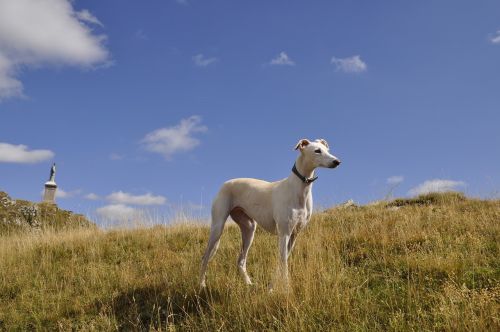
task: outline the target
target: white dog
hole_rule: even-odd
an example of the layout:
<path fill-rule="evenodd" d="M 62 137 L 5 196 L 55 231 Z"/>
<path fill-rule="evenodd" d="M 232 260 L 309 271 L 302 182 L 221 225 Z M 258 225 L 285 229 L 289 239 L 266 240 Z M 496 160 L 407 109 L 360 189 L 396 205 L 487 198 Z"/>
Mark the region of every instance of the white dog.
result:
<path fill-rule="evenodd" d="M 278 235 L 280 258 L 279 270 L 283 279 L 288 283 L 288 273 L 287 260 L 294 246 L 298 232 L 309 222 L 312 212 L 312 183 L 318 178 L 314 176 L 314 170 L 319 167 L 334 168 L 340 164 L 339 159 L 329 153 L 329 145 L 323 138 L 312 142 L 306 139 L 301 139 L 294 148 L 301 151 L 295 163 L 291 173 L 288 178 L 274 182 L 269 182 L 257 179 L 245 178 L 232 179 L 224 183 L 212 205 L 212 218 L 210 235 L 206 251 L 202 259 L 201 270 L 201 288 L 206 286 L 206 276 L 207 264 L 216 252 L 225 223 L 229 215 L 240 226 L 242 237 L 242 246 L 238 261 L 238 268 L 247 284 L 252 284 L 246 270 L 246 260 L 249 249 L 252 243 L 257 224 L 269 232 Z"/>

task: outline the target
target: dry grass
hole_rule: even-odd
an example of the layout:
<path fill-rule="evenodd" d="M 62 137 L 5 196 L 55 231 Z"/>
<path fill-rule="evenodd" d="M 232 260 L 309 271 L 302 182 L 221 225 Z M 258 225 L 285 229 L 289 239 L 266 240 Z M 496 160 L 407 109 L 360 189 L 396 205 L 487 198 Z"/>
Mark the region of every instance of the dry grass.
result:
<path fill-rule="evenodd" d="M 244 330 L 324 331 L 331 330 L 455 331 L 459 330 L 500 331 L 500 262 L 499 258 L 500 226 L 500 201 L 465 200 L 462 196 L 451 194 L 427 203 L 403 202 L 345 209 L 338 208 L 314 215 L 310 224 L 300 236 L 290 260 L 292 290 L 269 293 L 266 287 L 275 274 L 277 238 L 258 230 L 248 261 L 248 271 L 257 285 L 246 287 L 237 272 L 236 261 L 240 244 L 238 227 L 226 227 L 219 251 L 209 267 L 208 289 L 200 292 L 197 286 L 199 264 L 208 236 L 208 227 L 189 225 L 130 230 L 101 231 L 93 229 L 0 237 L 0 330 Z"/>

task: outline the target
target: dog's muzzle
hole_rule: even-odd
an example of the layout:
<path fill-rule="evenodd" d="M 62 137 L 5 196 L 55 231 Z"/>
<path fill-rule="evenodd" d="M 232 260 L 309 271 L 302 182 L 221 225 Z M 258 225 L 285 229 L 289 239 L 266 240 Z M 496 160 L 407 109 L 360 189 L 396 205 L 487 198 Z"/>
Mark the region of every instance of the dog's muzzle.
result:
<path fill-rule="evenodd" d="M 329 168 L 335 168 L 341 164 L 340 160 L 337 160 L 337 159 L 333 161 Z"/>

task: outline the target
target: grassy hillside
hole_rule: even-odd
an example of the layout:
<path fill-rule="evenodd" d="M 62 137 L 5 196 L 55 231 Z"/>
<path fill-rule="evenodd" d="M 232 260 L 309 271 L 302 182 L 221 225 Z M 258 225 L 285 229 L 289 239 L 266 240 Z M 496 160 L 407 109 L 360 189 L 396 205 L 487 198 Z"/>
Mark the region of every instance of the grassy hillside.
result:
<path fill-rule="evenodd" d="M 226 226 L 219 251 L 209 266 L 208 289 L 202 292 L 197 288 L 199 263 L 208 237 L 208 227 L 185 225 L 144 229 L 104 231 L 96 229 L 84 229 L 0 237 L 0 330 L 188 330 L 250 330 L 323 331 L 332 330 L 455 331 L 459 330 L 500 331 L 500 201 L 483 201 L 467 199 L 458 194 L 427 195 L 411 200 L 399 200 L 362 207 L 336 208 L 315 215 L 300 237 L 290 260 L 291 291 L 267 292 L 267 285 L 273 279 L 277 256 L 277 239 L 259 230 L 249 254 L 248 269 L 256 285 L 246 287 L 237 272 L 236 261 L 240 245 L 239 228 Z"/>
<path fill-rule="evenodd" d="M 5 235 L 17 233 L 35 232 L 52 230 L 54 231 L 84 227 L 93 227 L 96 226 L 82 215 L 76 214 L 69 211 L 59 209 L 56 205 L 44 203 L 35 203 L 25 200 L 13 200 L 7 193 L 0 191 L 0 235 Z"/>

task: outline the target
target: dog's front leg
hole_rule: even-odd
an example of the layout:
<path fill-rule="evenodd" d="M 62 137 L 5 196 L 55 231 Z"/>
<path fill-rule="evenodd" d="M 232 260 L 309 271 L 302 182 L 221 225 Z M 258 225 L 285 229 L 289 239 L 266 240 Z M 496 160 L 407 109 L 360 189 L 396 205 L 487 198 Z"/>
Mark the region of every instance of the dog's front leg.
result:
<path fill-rule="evenodd" d="M 288 262 L 287 264 L 288 258 L 288 246 L 290 239 L 290 235 L 286 234 L 279 235 L 279 247 L 280 255 L 279 270 L 282 281 L 284 281 L 286 286 L 288 286 Z"/>
<path fill-rule="evenodd" d="M 296 227 L 291 234 L 288 242 L 288 246 L 287 251 L 288 249 L 287 255 L 289 258 L 291 253 L 294 248 L 299 231 L 298 227 Z"/>

